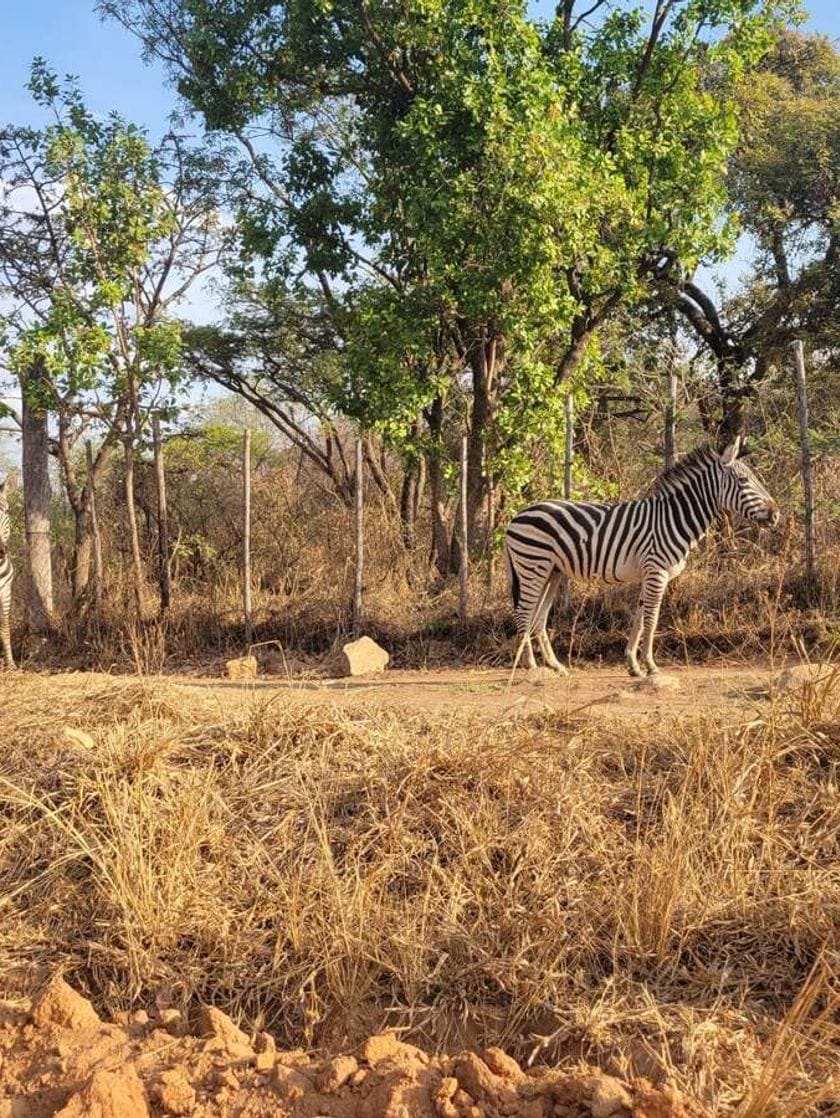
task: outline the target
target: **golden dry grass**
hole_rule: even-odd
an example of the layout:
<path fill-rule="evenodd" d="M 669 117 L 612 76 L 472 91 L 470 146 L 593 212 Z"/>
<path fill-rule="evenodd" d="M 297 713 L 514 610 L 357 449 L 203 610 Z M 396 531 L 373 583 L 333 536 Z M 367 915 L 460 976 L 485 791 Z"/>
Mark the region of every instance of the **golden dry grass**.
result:
<path fill-rule="evenodd" d="M 186 1007 L 203 998 L 276 1032 L 285 1043 L 338 1048 L 383 1025 L 399 1026 L 427 1044 L 501 1043 L 524 1059 L 592 1062 L 670 1080 L 720 1113 L 742 1117 L 840 1114 L 840 865 L 840 671 L 765 704 L 740 725 L 701 712 L 690 721 L 632 724 L 548 714 L 491 725 L 465 717 L 410 716 L 388 708 L 342 711 L 287 692 L 226 707 L 159 679 L 86 681 L 84 677 L 8 676 L 3 679 L 4 750 L 0 759 L 0 972 L 11 989 L 24 989 L 57 967 L 110 1011 L 148 1003 L 164 988 Z"/>

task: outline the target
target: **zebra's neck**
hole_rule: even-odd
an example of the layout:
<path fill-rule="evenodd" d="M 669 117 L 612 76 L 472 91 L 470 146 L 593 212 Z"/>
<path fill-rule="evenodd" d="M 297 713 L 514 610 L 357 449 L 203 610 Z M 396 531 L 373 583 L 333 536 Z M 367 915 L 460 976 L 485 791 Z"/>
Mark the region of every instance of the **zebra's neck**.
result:
<path fill-rule="evenodd" d="M 715 470 L 706 468 L 680 477 L 663 489 L 655 492 L 647 499 L 659 505 L 667 520 L 667 538 L 674 546 L 674 554 L 685 554 L 700 541 L 708 531 L 719 510 L 719 482 Z"/>

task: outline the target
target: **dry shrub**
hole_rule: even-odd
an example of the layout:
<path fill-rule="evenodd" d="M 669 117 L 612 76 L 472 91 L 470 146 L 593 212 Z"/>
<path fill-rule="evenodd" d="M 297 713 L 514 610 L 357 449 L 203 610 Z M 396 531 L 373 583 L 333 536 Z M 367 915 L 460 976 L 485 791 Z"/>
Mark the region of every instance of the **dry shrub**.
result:
<path fill-rule="evenodd" d="M 206 999 L 274 1029 L 286 1044 L 341 1045 L 387 1023 L 438 1046 L 501 1042 L 523 1057 L 589 1061 L 672 1080 L 726 1115 L 817 1114 L 817 1099 L 840 1104 L 836 1079 L 840 906 L 838 779 L 840 772 L 840 675 L 836 670 L 806 689 L 773 699 L 744 726 L 704 719 L 629 725 L 549 714 L 493 725 L 465 718 L 414 717 L 374 707 L 349 713 L 285 693 L 235 707 L 156 681 L 8 678 L 4 703 L 0 856 L 0 971 L 11 985 L 26 986 L 58 965 L 109 1011 L 151 1001 L 162 987 L 186 1007 Z M 66 735 L 67 724 L 91 736 Z"/>

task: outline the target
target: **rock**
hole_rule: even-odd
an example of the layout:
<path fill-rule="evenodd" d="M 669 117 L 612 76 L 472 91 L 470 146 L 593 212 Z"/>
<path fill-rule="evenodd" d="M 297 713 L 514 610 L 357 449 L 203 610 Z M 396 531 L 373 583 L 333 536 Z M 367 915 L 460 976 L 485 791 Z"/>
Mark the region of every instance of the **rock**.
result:
<path fill-rule="evenodd" d="M 611 1076 L 600 1075 L 595 1078 L 590 1104 L 592 1118 L 624 1118 L 625 1113 L 629 1114 L 633 1106 L 632 1097 L 621 1081 Z"/>
<path fill-rule="evenodd" d="M 389 653 L 383 649 L 369 637 L 363 636 L 357 640 L 345 644 L 339 653 L 329 660 L 329 669 L 339 676 L 360 676 L 384 671 L 390 659 Z"/>
<path fill-rule="evenodd" d="M 92 751 L 96 748 L 96 744 L 92 736 L 83 730 L 70 726 L 65 726 L 62 731 L 62 737 L 63 743 L 71 748 L 87 753 Z"/>
<path fill-rule="evenodd" d="M 370 1037 L 364 1042 L 360 1050 L 360 1058 L 371 1065 L 388 1060 L 403 1064 L 426 1064 L 430 1061 L 428 1055 L 419 1048 L 401 1041 L 393 1033 L 381 1033 Z"/>
<path fill-rule="evenodd" d="M 160 1010 L 158 1013 L 158 1020 L 160 1027 L 164 1029 L 173 1036 L 183 1036 L 186 1032 L 186 1027 L 183 1016 L 179 1010 L 171 1007 Z"/>
<path fill-rule="evenodd" d="M 633 691 L 637 693 L 659 693 L 671 690 L 678 690 L 681 686 L 680 682 L 676 677 L 659 672 L 656 672 L 634 682 L 632 686 Z"/>
<path fill-rule="evenodd" d="M 524 676 L 525 681 L 536 686 L 543 686 L 559 678 L 559 674 L 553 670 L 543 665 L 527 669 Z"/>
<path fill-rule="evenodd" d="M 39 1027 L 57 1026 L 62 1028 L 75 1029 L 95 1028 L 102 1023 L 90 1002 L 71 988 L 60 976 L 55 976 L 33 1005 L 32 1014 L 34 1024 Z"/>
<path fill-rule="evenodd" d="M 319 1089 L 327 1093 L 334 1093 L 340 1090 L 358 1070 L 358 1063 L 355 1057 L 348 1055 L 336 1057 L 329 1062 L 320 1074 L 318 1081 Z"/>
<path fill-rule="evenodd" d="M 231 1057 L 245 1059 L 253 1057 L 254 1053 L 249 1043 L 247 1035 L 223 1012 L 212 1006 L 203 1006 L 199 1013 L 197 1021 L 198 1036 L 208 1037 L 217 1042 Z"/>
<path fill-rule="evenodd" d="M 275 1088 L 283 1101 L 293 1106 L 314 1092 L 314 1086 L 310 1079 L 299 1069 L 278 1063 L 274 1068 Z"/>
<path fill-rule="evenodd" d="M 139 1077 L 133 1065 L 127 1064 L 117 1069 L 96 1071 L 81 1089 L 73 1094 L 65 1106 L 55 1114 L 54 1118 L 149 1118 L 149 1110 Z"/>
<path fill-rule="evenodd" d="M 195 1106 L 196 1093 L 194 1088 L 179 1069 L 173 1068 L 161 1073 L 159 1081 L 153 1090 L 153 1098 L 161 1107 L 165 1113 L 178 1116 L 186 1116 L 192 1114 Z"/>
<path fill-rule="evenodd" d="M 361 1102 L 358 1111 L 359 1118 L 438 1118 L 435 1100 L 441 1077 L 430 1068 L 418 1066 L 414 1071 L 396 1068 L 379 1081 Z"/>
<path fill-rule="evenodd" d="M 230 680 L 244 681 L 256 679 L 258 675 L 258 665 L 256 657 L 252 656 L 237 658 L 226 661 L 225 666 L 225 674 Z"/>
<path fill-rule="evenodd" d="M 455 1074 L 462 1089 L 470 1095 L 479 1104 L 488 1104 L 498 1109 L 500 1105 L 516 1103 L 518 1091 L 506 1077 L 497 1074 L 481 1059 L 476 1054 L 467 1052 L 455 1064 Z"/>
<path fill-rule="evenodd" d="M 504 1077 L 516 1084 L 523 1082 L 526 1077 L 519 1065 L 515 1060 L 498 1047 L 492 1047 L 485 1050 L 482 1055 L 483 1062 L 497 1075 Z"/>

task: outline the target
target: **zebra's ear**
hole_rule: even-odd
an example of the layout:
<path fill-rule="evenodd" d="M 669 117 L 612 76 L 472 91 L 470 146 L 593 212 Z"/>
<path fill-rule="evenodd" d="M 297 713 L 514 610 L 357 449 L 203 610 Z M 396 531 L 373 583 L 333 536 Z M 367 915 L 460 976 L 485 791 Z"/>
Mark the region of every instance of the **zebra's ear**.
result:
<path fill-rule="evenodd" d="M 3 480 L 0 484 L 0 492 L 3 492 L 7 494 L 15 490 L 18 485 L 18 470 L 12 470 Z"/>
<path fill-rule="evenodd" d="M 741 445 L 741 437 L 739 434 L 733 442 L 726 447 L 721 455 L 721 460 L 724 465 L 729 466 L 737 459 Z"/>

